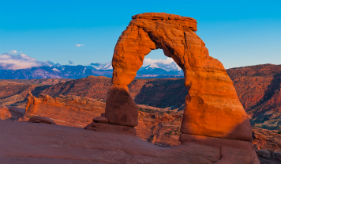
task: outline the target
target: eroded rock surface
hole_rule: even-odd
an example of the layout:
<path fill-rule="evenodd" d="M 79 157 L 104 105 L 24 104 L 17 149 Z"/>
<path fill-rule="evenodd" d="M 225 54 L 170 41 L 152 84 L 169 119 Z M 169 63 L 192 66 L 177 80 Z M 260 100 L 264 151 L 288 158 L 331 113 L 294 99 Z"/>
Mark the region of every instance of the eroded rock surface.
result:
<path fill-rule="evenodd" d="M 93 118 L 99 115 L 104 112 L 105 103 L 95 100 L 88 98 L 84 98 L 75 96 L 53 97 L 46 95 L 39 97 L 34 97 L 33 95 L 29 94 L 27 101 L 24 118 L 24 120 L 27 120 L 34 116 L 38 116 L 48 118 L 55 122 L 57 124 L 62 125 L 82 128 L 91 123 Z"/>
<path fill-rule="evenodd" d="M 251 118 L 251 122 L 254 126 L 280 133 L 281 131 L 281 65 L 263 64 L 265 65 L 260 65 L 228 69 L 227 71 L 234 83 L 234 85 L 238 93 L 239 98 Z"/>
<path fill-rule="evenodd" d="M 162 145 L 175 146 L 180 145 L 180 134 L 181 136 L 180 128 L 182 120 L 183 112 L 184 111 L 172 110 L 166 108 L 164 109 L 141 105 L 139 107 L 139 118 L 138 125 L 136 128 L 136 135 L 145 140 L 153 143 L 154 144 Z"/>
<path fill-rule="evenodd" d="M 55 163 L 59 164 L 64 163 L 119 163 L 123 164 L 128 163 L 189 163 L 214 163 L 221 160 L 221 154 L 218 148 L 209 146 L 191 143 L 174 147 L 162 147 L 143 141 L 139 138 L 133 135 L 119 132 L 98 132 L 76 128 L 53 125 L 11 121 L 4 121 L 0 120 L 0 127 L 5 131 L 0 131 L 0 163 Z"/>
<path fill-rule="evenodd" d="M 29 95 L 27 99 L 26 112 L 21 121 L 28 121 L 38 123 L 43 123 L 51 121 L 59 125 L 82 128 L 85 127 L 90 130 L 101 131 L 108 131 L 112 132 L 123 131 L 130 134 L 136 135 L 142 139 L 151 143 L 166 146 L 175 146 L 180 144 L 180 128 L 182 116 L 182 111 L 172 110 L 167 108 L 163 109 L 142 105 L 138 105 L 139 112 L 138 124 L 135 128 L 127 126 L 121 126 L 108 123 L 108 119 L 103 116 L 105 109 L 105 103 L 97 100 L 83 97 L 69 96 L 50 97 L 49 95 L 43 95 L 39 97 L 34 97 L 33 95 Z M 12 116 L 10 110 L 6 108 L 0 109 L 0 119 L 11 119 Z"/>
<path fill-rule="evenodd" d="M 256 163 L 257 157 L 247 150 L 250 148 L 242 148 L 245 146 L 251 147 L 249 141 L 225 140 L 232 145 L 223 148 L 207 145 L 188 142 L 175 147 L 163 147 L 146 142 L 133 135 L 118 131 L 116 132 L 98 132 L 75 128 L 54 125 L 0 120 L 0 127 L 4 130 L 0 132 L 0 163 L 83 163 L 152 163 L 183 163 L 187 164 L 218 163 L 240 163 L 245 164 Z"/>
<path fill-rule="evenodd" d="M 45 117 L 37 116 L 32 116 L 28 121 L 32 123 L 37 123 L 52 124 L 56 124 L 54 121 L 49 118 Z"/>
<path fill-rule="evenodd" d="M 19 108 L 15 107 L 11 107 L 3 106 L 4 107 L 0 107 L 0 120 L 17 120 L 23 116 L 24 114 L 24 109 Z"/>
<path fill-rule="evenodd" d="M 185 101 L 185 107 L 181 130 L 184 134 L 199 135 L 214 137 L 237 139 L 250 141 L 252 139 L 251 134 L 251 130 L 248 117 L 238 97 L 232 82 L 220 61 L 210 56 L 204 42 L 199 38 L 195 32 L 197 29 L 197 22 L 192 18 L 169 14 L 161 13 L 146 13 L 135 15 L 127 28 L 120 37 L 116 45 L 112 64 L 114 69 L 113 76 L 113 86 L 109 92 L 119 94 L 116 90 L 129 93 L 128 89 L 128 85 L 134 80 L 136 73 L 142 65 L 144 57 L 152 50 L 161 48 L 165 55 L 171 57 L 183 69 L 185 77 L 185 85 L 188 91 Z M 128 94 L 112 98 L 108 98 L 105 115 L 108 119 L 110 123 L 122 125 L 132 125 L 131 119 L 135 118 L 134 112 L 123 113 L 117 105 L 121 100 L 126 98 Z M 122 117 L 115 116 L 116 113 Z"/>
<path fill-rule="evenodd" d="M 10 111 L 7 107 L 0 107 L 0 120 L 4 120 L 9 119 L 13 116 L 12 115 Z"/>

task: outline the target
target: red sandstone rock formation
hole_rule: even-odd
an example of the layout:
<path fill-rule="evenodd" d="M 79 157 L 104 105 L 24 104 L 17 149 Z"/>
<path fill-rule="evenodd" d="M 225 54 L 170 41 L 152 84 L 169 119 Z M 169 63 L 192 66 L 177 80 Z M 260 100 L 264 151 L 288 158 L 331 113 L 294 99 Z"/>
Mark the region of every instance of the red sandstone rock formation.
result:
<path fill-rule="evenodd" d="M 24 108 L 26 103 L 25 100 L 27 96 L 30 92 L 36 94 L 53 84 L 59 83 L 64 81 L 66 80 L 52 79 L 45 79 L 43 80 L 0 80 L 0 106 L 17 107 Z"/>
<path fill-rule="evenodd" d="M 183 111 L 179 111 L 167 109 L 160 109 L 148 106 L 140 105 L 139 108 L 138 126 L 136 128 L 136 135 L 143 139 L 153 143 L 154 144 L 162 145 L 175 146 L 180 145 L 180 137 L 181 133 L 180 130 L 182 119 Z"/>
<path fill-rule="evenodd" d="M 155 108 L 141 105 L 139 107 L 139 114 L 138 125 L 135 129 L 127 127 L 113 125 L 109 125 L 107 120 L 104 116 L 96 117 L 103 114 L 105 107 L 105 103 L 93 99 L 73 96 L 69 96 L 51 97 L 47 95 L 39 97 L 38 98 L 31 95 L 29 95 L 24 118 L 21 120 L 37 123 L 47 123 L 52 124 L 56 122 L 59 125 L 75 127 L 86 127 L 87 129 L 99 131 L 113 131 L 111 132 L 124 131 L 127 133 L 135 134 L 144 140 L 157 144 L 168 146 L 175 146 L 180 144 L 179 135 L 180 137 L 180 128 L 182 115 L 181 111 L 177 112 L 172 110 Z M 0 109 L 0 119 L 11 119 L 11 112 L 7 109 Z M 92 123 L 92 118 L 95 123 Z"/>
<path fill-rule="evenodd" d="M 88 76 L 90 77 L 80 79 L 72 80 L 66 81 L 68 82 L 63 82 L 53 85 L 42 90 L 39 94 L 42 95 L 48 95 L 54 97 L 61 96 L 76 96 L 85 97 L 102 101 L 105 101 L 107 92 L 111 85 L 111 83 L 110 78 L 105 77 L 101 76 Z"/>
<path fill-rule="evenodd" d="M 112 64 L 114 68 L 113 77 L 113 85 L 109 92 L 105 115 L 108 119 L 110 123 L 122 125 L 133 126 L 136 119 L 137 111 L 132 100 L 128 100 L 129 93 L 128 86 L 134 79 L 137 71 L 142 65 L 144 57 L 152 50 L 161 48 L 166 56 L 172 57 L 177 64 L 184 70 L 185 78 L 185 85 L 188 91 L 185 101 L 185 107 L 184 116 L 181 129 L 183 133 L 188 134 L 224 138 L 238 139 L 251 141 L 251 130 L 247 115 L 239 100 L 232 82 L 221 63 L 209 55 L 204 43 L 195 32 L 197 29 L 197 21 L 191 18 L 168 14 L 160 13 L 146 13 L 135 15 L 127 28 L 120 37 L 116 45 Z M 126 108 L 126 113 L 123 108 Z"/>
<path fill-rule="evenodd" d="M 0 120 L 17 120 L 23 116 L 24 114 L 24 110 L 20 108 L 12 107 L 0 107 Z"/>
<path fill-rule="evenodd" d="M 269 94 L 274 92 L 274 90 L 279 90 L 281 81 L 281 65 L 263 64 L 264 65 L 259 65 L 244 67 L 226 69 L 235 86 L 239 97 L 243 105 L 247 111 L 250 110 L 258 104 L 262 102 Z M 276 110 L 280 110 L 280 105 L 278 104 L 274 106 Z"/>
<path fill-rule="evenodd" d="M 245 67 L 227 69 L 229 75 L 233 81 L 239 96 L 240 100 L 244 106 L 246 111 L 251 117 L 251 122 L 254 126 L 274 131 L 281 132 L 281 65 L 263 64 L 265 65 L 260 65 Z"/>
<path fill-rule="evenodd" d="M 91 122 L 94 117 L 99 115 L 104 112 L 105 103 L 101 102 L 87 98 L 83 98 L 75 96 L 58 97 L 54 98 L 47 95 L 39 97 L 40 98 L 35 97 L 30 94 L 27 99 L 27 104 L 26 106 L 24 120 L 29 119 L 34 116 L 37 116 L 49 118 L 55 122 L 56 124 L 68 126 L 79 127 L 83 128 L 84 127 Z"/>
<path fill-rule="evenodd" d="M 13 116 L 12 115 L 10 111 L 7 107 L 0 107 L 0 120 L 4 120 L 9 119 Z"/>
<path fill-rule="evenodd" d="M 253 143 L 259 151 L 263 149 L 275 152 L 281 152 L 281 134 L 276 130 L 271 130 L 260 128 L 255 127 L 254 129 L 253 127 L 253 132 L 254 136 Z"/>

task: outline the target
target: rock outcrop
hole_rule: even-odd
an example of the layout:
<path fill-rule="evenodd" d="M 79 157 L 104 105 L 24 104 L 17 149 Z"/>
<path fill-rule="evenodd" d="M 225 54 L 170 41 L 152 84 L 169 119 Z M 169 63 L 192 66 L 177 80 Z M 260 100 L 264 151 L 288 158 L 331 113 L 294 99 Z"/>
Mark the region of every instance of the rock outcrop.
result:
<path fill-rule="evenodd" d="M 32 123 L 37 123 L 52 124 L 56 124 L 54 121 L 49 118 L 45 117 L 37 116 L 32 116 L 28 121 Z"/>
<path fill-rule="evenodd" d="M 232 82 L 220 61 L 210 56 L 204 42 L 199 38 L 195 32 L 197 29 L 197 22 L 192 18 L 169 14 L 161 13 L 144 13 L 132 17 L 132 20 L 127 28 L 120 37 L 116 45 L 113 57 L 113 83 L 108 95 L 105 115 L 108 119 L 110 123 L 121 125 L 132 126 L 137 114 L 137 109 L 131 100 L 127 101 L 129 96 L 128 85 L 134 80 L 136 73 L 142 65 L 144 57 L 152 50 L 161 48 L 165 55 L 171 57 L 183 69 L 185 77 L 185 85 L 188 91 L 185 101 L 185 107 L 181 130 L 183 134 L 195 135 L 251 141 L 251 129 L 247 115 L 238 97 Z M 124 112 L 122 106 L 127 108 L 128 111 Z"/>
<path fill-rule="evenodd" d="M 281 131 L 281 65 L 263 64 L 265 65 L 260 65 L 228 69 L 227 71 L 234 83 L 234 85 L 238 93 L 239 98 L 251 118 L 251 122 L 254 126 L 280 133 Z"/>
<path fill-rule="evenodd" d="M 3 106 L 5 107 L 0 107 L 0 120 L 17 120 L 23 116 L 24 114 L 24 110 L 20 108 L 14 107 L 9 107 Z"/>
<path fill-rule="evenodd" d="M 279 131 L 273 130 L 264 129 L 262 128 L 254 127 L 253 130 L 253 143 L 259 151 L 260 150 L 264 149 L 269 150 L 275 152 L 281 152 L 281 134 L 277 132 Z"/>
<path fill-rule="evenodd" d="M 42 91 L 33 94 L 37 96 L 40 95 L 48 95 L 53 97 L 64 96 L 76 96 L 85 97 L 102 101 L 106 101 L 106 95 L 108 90 L 111 86 L 111 83 L 110 78 L 105 77 L 101 76 L 88 76 L 90 77 L 80 79 L 70 80 L 65 82 L 61 82 L 59 83 L 43 89 Z"/>
<path fill-rule="evenodd" d="M 180 144 L 180 130 L 182 111 L 169 110 L 168 108 L 164 109 L 156 108 L 142 105 L 138 105 L 139 111 L 138 125 L 135 128 L 131 127 L 108 124 L 108 120 L 103 115 L 105 108 L 105 103 L 100 101 L 84 97 L 68 96 L 51 97 L 48 95 L 42 95 L 39 97 L 35 97 L 30 94 L 27 99 L 26 112 L 21 121 L 27 121 L 35 123 L 42 123 L 55 124 L 66 126 L 84 128 L 91 130 L 116 132 L 120 131 L 135 135 L 151 143 L 166 146 L 175 146 Z M 0 119 L 12 119 L 13 117 L 9 109 L 5 108 L 0 108 Z"/>
<path fill-rule="evenodd" d="M 13 116 L 12 115 L 10 111 L 7 107 L 0 107 L 0 120 L 4 120 L 9 119 Z"/>
<path fill-rule="evenodd" d="M 34 97 L 31 92 L 27 98 L 27 102 L 26 106 L 25 113 L 23 120 L 28 120 L 33 117 L 37 116 L 50 119 L 59 125 L 62 125 L 82 128 L 91 123 L 93 118 L 99 115 L 104 112 L 105 103 L 95 100 L 89 98 L 73 96 L 63 96 L 54 98 L 48 95 L 38 97 Z"/>
<path fill-rule="evenodd" d="M 136 135 L 145 140 L 151 142 L 155 144 L 166 146 L 175 146 L 180 145 L 180 137 L 181 133 L 180 130 L 182 119 L 183 111 L 171 110 L 167 108 L 164 109 L 151 107 L 149 106 L 139 105 L 138 126 L 136 126 Z"/>
<path fill-rule="evenodd" d="M 275 152 L 267 150 L 259 150 L 258 149 L 257 154 L 262 165 L 263 164 L 281 164 L 281 153 L 279 152 Z"/>
<path fill-rule="evenodd" d="M 51 85 L 63 82 L 67 80 L 53 79 L 29 80 L 20 80 L 22 79 L 14 80 L 1 80 L 0 78 L 0 107 L 7 106 L 5 107 L 14 108 L 12 107 L 20 108 L 24 108 L 26 104 L 26 99 L 27 95 L 31 92 L 35 95 L 41 92 L 45 89 L 50 87 Z"/>

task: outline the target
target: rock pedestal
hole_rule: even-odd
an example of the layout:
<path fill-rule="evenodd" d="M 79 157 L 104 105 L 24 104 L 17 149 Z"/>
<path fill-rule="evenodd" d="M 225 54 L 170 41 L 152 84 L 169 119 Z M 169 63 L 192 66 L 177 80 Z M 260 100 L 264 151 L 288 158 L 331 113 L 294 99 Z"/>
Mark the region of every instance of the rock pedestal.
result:
<path fill-rule="evenodd" d="M 125 126 L 134 127 L 138 125 L 138 109 L 134 101 L 131 97 L 127 88 L 112 87 L 108 92 L 105 112 L 105 116 L 109 122 L 109 123 L 114 124 Z"/>
<path fill-rule="evenodd" d="M 180 136 L 184 144 L 189 143 L 193 143 L 211 146 L 219 148 L 220 152 L 220 159 L 215 163 L 220 164 L 259 164 L 260 162 L 257 155 L 254 147 L 250 141 L 237 140 L 202 136 L 184 134 Z"/>
<path fill-rule="evenodd" d="M 136 135 L 136 131 L 134 127 L 129 126 L 119 125 L 109 123 L 108 119 L 107 118 L 103 116 L 99 116 L 99 117 L 94 118 L 92 123 L 88 124 L 85 128 L 85 129 L 90 130 L 104 132 L 110 132 L 121 133 L 125 134 Z"/>

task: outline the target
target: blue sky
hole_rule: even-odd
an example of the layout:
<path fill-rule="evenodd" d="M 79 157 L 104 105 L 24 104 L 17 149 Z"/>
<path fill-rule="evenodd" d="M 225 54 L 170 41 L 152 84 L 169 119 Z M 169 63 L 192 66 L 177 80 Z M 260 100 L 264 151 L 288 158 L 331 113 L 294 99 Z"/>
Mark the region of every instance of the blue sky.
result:
<path fill-rule="evenodd" d="M 51 61 L 66 64 L 71 61 L 75 64 L 88 64 L 92 62 L 107 63 L 111 61 L 114 47 L 118 38 L 131 19 L 132 15 L 145 12 L 166 12 L 195 18 L 198 22 L 198 29 L 197 33 L 204 41 L 209 50 L 210 55 L 220 60 L 226 68 L 233 67 L 266 63 L 280 64 L 281 44 L 281 0 L 234 0 L 220 1 L 216 0 L 198 1 L 183 0 L 169 1 L 162 0 L 158 1 L 136 0 L 124 1 L 107 1 L 99 0 L 95 1 L 63 0 L 55 1 L 39 0 L 1 1 L 0 14 L 0 54 L 16 50 L 42 61 Z M 147 57 L 159 59 L 164 57 L 161 50 L 151 52 Z"/>

